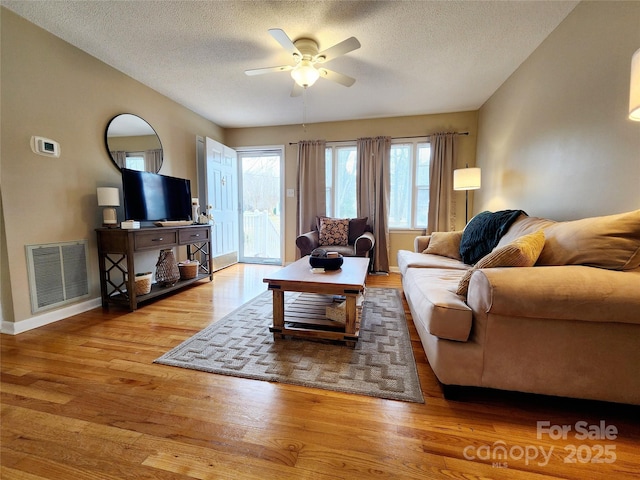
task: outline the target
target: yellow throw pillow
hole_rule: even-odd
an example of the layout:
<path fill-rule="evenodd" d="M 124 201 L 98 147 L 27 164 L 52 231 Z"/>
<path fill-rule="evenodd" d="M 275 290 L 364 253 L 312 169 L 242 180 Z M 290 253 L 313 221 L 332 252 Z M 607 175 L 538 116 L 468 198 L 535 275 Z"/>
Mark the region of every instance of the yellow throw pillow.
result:
<path fill-rule="evenodd" d="M 460 251 L 460 244 L 463 231 L 455 231 L 451 232 L 432 232 L 427 248 L 421 253 L 438 255 L 459 260 L 461 260 Z"/>
<path fill-rule="evenodd" d="M 484 268 L 505 267 L 531 267 L 535 264 L 545 244 L 545 236 L 543 230 L 539 230 L 533 233 L 525 235 L 502 247 L 497 248 L 487 255 L 478 261 L 474 267 L 467 271 L 461 280 L 456 293 L 462 295 L 466 296 L 471 276 L 476 270 Z"/>

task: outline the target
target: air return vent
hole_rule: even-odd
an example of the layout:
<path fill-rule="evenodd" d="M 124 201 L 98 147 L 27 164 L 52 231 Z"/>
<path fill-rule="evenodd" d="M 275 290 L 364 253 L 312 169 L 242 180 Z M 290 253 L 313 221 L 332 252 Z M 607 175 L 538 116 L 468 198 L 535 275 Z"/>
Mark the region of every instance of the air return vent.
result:
<path fill-rule="evenodd" d="M 71 242 L 36 245 L 27 245 L 26 250 L 32 311 L 34 313 L 67 304 L 89 295 L 88 288 L 87 257 L 86 240 L 79 240 Z"/>

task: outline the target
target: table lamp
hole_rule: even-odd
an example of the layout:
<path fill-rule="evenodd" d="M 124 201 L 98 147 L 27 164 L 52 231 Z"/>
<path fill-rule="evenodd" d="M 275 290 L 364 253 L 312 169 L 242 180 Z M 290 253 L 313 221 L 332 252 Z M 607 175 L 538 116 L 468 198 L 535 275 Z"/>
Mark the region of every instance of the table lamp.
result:
<path fill-rule="evenodd" d="M 117 227 L 117 213 L 115 207 L 120 206 L 119 189 L 114 187 L 99 187 L 97 190 L 97 195 L 98 205 L 104 207 L 103 214 L 103 226 L 111 228 Z"/>

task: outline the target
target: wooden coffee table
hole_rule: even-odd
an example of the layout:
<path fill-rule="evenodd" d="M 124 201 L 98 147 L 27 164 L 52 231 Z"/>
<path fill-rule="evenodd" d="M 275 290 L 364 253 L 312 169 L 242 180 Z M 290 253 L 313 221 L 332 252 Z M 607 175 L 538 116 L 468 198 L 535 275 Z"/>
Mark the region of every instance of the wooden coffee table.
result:
<path fill-rule="evenodd" d="M 364 294 L 366 280 L 369 264 L 369 258 L 353 257 L 345 257 L 341 269 L 322 273 L 312 273 L 308 257 L 304 257 L 263 279 L 273 293 L 273 324 L 269 330 L 274 333 L 274 338 L 282 338 L 286 335 L 346 341 L 354 346 L 359 336 L 356 304 L 358 296 Z M 328 297 L 330 302 L 333 295 L 344 296 L 346 304 L 344 324 L 326 318 L 325 313 Z M 284 297 L 286 291 L 318 294 L 319 299 L 301 303 L 295 308 L 296 301 L 289 305 L 286 313 Z"/>

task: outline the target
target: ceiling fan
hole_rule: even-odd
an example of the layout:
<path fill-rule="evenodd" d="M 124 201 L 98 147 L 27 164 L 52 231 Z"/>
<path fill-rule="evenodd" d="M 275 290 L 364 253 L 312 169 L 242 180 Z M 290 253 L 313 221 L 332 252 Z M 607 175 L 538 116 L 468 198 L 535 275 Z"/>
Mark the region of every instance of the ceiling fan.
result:
<path fill-rule="evenodd" d="M 280 66 L 246 70 L 245 74 L 251 76 L 274 72 L 290 71 L 295 83 L 290 96 L 299 96 L 307 88 L 313 85 L 318 78 L 322 77 L 348 87 L 355 83 L 355 79 L 346 75 L 324 68 L 323 64 L 352 51 L 358 49 L 361 45 L 355 37 L 351 37 L 321 52 L 318 51 L 318 43 L 308 38 L 302 38 L 292 41 L 282 29 L 269 29 L 269 33 L 286 50 L 293 55 L 294 65 L 284 65 Z"/>

